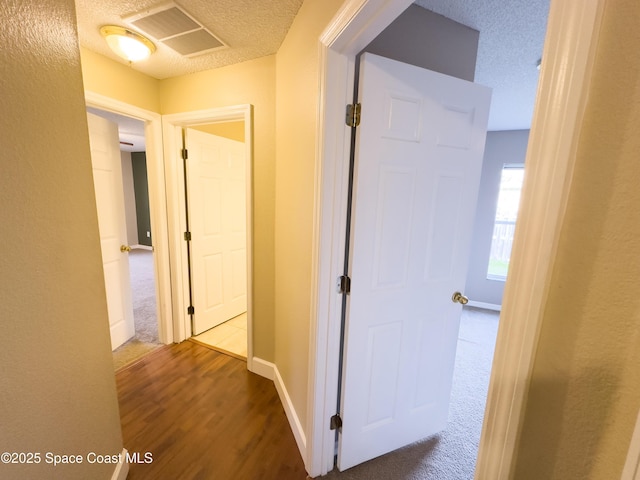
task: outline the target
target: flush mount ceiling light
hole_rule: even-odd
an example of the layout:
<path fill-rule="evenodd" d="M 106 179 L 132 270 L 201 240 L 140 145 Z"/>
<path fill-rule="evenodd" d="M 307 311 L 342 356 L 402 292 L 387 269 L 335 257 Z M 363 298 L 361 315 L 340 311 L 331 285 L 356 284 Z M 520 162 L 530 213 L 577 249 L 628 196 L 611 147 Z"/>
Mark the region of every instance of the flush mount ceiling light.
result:
<path fill-rule="evenodd" d="M 143 60 L 147 58 L 155 51 L 156 47 L 150 40 L 136 32 L 120 26 L 103 26 L 100 30 L 101 34 L 105 39 L 112 51 L 122 58 L 130 62 L 134 62 Z"/>

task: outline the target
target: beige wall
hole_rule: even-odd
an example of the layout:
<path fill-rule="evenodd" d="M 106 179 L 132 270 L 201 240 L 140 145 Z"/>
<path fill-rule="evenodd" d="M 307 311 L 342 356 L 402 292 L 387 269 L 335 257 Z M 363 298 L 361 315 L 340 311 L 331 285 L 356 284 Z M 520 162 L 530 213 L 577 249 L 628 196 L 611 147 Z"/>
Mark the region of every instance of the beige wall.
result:
<path fill-rule="evenodd" d="M 160 108 L 159 87 L 160 81 L 137 71 L 130 67 L 81 47 L 80 51 L 81 56 L 83 80 L 85 89 L 159 114 Z"/>
<path fill-rule="evenodd" d="M 86 455 L 90 451 L 113 455 L 120 453 L 123 447 L 111 354 L 106 304 L 78 46 L 73 0 L 43 0 L 36 3 L 8 0 L 0 7 L 0 48 L 2 107 L 0 119 L 0 143 L 3 151 L 0 181 L 0 223 L 3 233 L 3 253 L 0 257 L 0 313 L 2 382 L 0 392 L 0 452 L 41 452 L 42 460 L 39 465 L 0 465 L 0 478 L 21 478 L 110 479 L 114 465 L 84 463 L 77 465 L 52 467 L 45 462 L 45 452 Z"/>
<path fill-rule="evenodd" d="M 274 235 L 275 183 L 275 55 L 262 58 L 226 67 L 164 80 L 160 84 L 161 112 L 167 114 L 245 104 L 254 105 L 253 214 L 254 246 L 253 254 L 254 262 L 254 355 L 268 361 L 274 361 Z"/>
<path fill-rule="evenodd" d="M 277 81 L 276 130 L 277 152 L 276 179 L 276 364 L 302 423 L 306 426 L 311 280 L 311 251 L 313 223 L 317 116 L 319 79 L 318 74 L 318 38 L 341 4 L 343 0 L 305 0 L 277 55 Z"/>
<path fill-rule="evenodd" d="M 514 478 L 519 480 L 618 479 L 622 470 L 640 400 L 640 299 L 636 291 L 640 282 L 640 153 L 640 61 L 638 54 L 640 47 L 640 4 L 635 0 L 611 0 L 606 2 L 604 21 L 571 191 L 542 328 L 519 446 Z"/>

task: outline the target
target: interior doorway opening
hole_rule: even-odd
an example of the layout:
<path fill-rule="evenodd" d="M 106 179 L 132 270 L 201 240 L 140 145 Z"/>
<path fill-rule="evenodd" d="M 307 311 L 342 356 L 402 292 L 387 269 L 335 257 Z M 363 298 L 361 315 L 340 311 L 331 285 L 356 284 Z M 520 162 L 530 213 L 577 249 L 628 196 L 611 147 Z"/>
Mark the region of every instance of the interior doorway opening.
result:
<path fill-rule="evenodd" d="M 365 47 L 362 53 L 370 52 L 411 65 L 442 73 L 465 80 L 474 81 L 481 56 L 475 57 L 478 50 L 478 32 L 460 23 L 413 4 Z M 464 455 L 457 455 L 460 465 L 473 475 L 479 441 L 489 376 L 483 374 L 484 384 L 472 389 L 454 388 L 451 403 L 452 407 L 465 400 L 459 395 L 468 395 L 466 402 L 477 407 L 475 413 L 466 417 L 468 433 L 473 432 L 473 435 L 467 435 L 465 440 L 467 448 Z M 477 322 L 487 326 L 486 335 L 481 335 L 482 344 L 486 344 L 486 351 L 493 352 L 498 314 L 465 307 L 463 318 L 468 321 L 468 317 L 481 316 L 492 320 L 485 322 Z M 456 355 L 456 366 L 453 380 L 459 385 L 459 379 L 469 379 L 467 368 L 474 363 Z M 468 355 L 473 349 L 465 348 L 470 338 L 475 338 L 477 332 L 466 328 L 464 334 L 461 329 L 456 351 L 465 351 Z M 429 51 L 419 55 L 412 47 L 416 44 L 435 45 Z M 483 355 L 482 370 L 490 372 L 492 356 Z M 439 448 L 428 453 L 436 464 L 440 459 L 437 455 L 443 453 L 444 442 Z M 476 307 L 484 307 L 488 302 L 481 298 L 473 298 Z M 374 109 L 371 101 L 362 105 L 363 114 Z M 536 39 L 541 53 L 544 33 L 544 29 Z M 358 90 L 359 64 L 355 63 L 356 93 Z M 537 82 L 537 71 L 532 68 L 529 76 Z M 449 239 L 450 245 L 459 241 L 459 235 Z M 450 429 L 448 425 L 441 433 L 446 437 Z M 535 23 L 545 23 L 546 17 L 542 17 Z M 525 110 L 533 108 L 533 98 L 530 103 Z M 402 209 L 394 209 L 396 218 Z M 404 38 L 410 38 L 412 45 L 408 45 Z M 354 305 L 353 292 L 349 304 Z M 479 255 L 474 247 L 472 255 Z M 465 284 L 464 280 L 459 288 L 464 288 Z M 498 191 L 486 193 L 497 195 Z M 446 247 L 441 254 L 446 255 Z M 403 262 L 393 262 L 395 266 Z M 515 126 L 510 130 L 519 130 Z M 473 217 L 469 225 L 474 224 Z M 356 59 L 363 58 L 356 54 Z M 441 120 L 446 121 L 446 114 Z M 376 207 L 370 204 L 371 210 Z M 428 24 L 430 28 L 424 28 Z M 349 244 L 349 238 L 345 241 Z"/>
<path fill-rule="evenodd" d="M 502 311 L 511 320 L 500 327 L 476 472 L 478 478 L 506 478 L 513 458 L 519 419 L 526 398 L 528 375 L 534 358 L 547 282 L 550 277 L 568 192 L 566 185 L 572 174 L 576 141 L 580 132 L 580 119 L 585 107 L 586 91 L 595 53 L 603 2 L 587 5 L 582 2 L 568 3 L 552 1 L 546 35 L 545 61 L 541 73 L 526 164 L 536 172 L 525 180 L 521 217 L 527 219 L 514 241 L 513 270 L 505 292 L 505 304 Z M 335 120 L 352 98 L 344 86 L 352 83 L 355 55 L 411 2 L 407 1 L 389 2 L 383 9 L 374 1 L 354 2 L 345 6 L 321 36 L 321 86 L 323 93 L 322 115 L 318 131 L 321 142 L 319 165 L 322 174 L 318 198 L 318 212 L 330 212 L 318 234 L 319 248 L 313 303 L 315 324 L 311 340 L 312 379 L 309 390 L 313 405 L 309 426 L 311 446 L 308 450 L 307 465 L 312 475 L 322 474 L 332 468 L 335 449 L 334 433 L 327 426 L 326 417 L 335 403 L 338 337 L 334 334 L 339 308 L 328 287 L 340 275 L 339 266 L 330 261 L 344 249 L 344 242 L 329 230 L 338 231 L 344 222 L 343 212 L 348 145 L 344 125 Z M 557 71 L 571 73 L 557 76 Z M 502 379 L 498 389 L 497 378 Z"/>
<path fill-rule="evenodd" d="M 147 173 L 146 142 L 143 121 L 127 116 L 93 107 L 87 107 L 88 112 L 103 118 L 117 125 L 120 157 L 122 189 L 119 193 L 124 207 L 124 220 L 126 227 L 126 241 L 121 248 L 122 254 L 127 255 L 129 278 L 124 281 L 123 287 L 129 291 L 133 310 L 133 335 L 113 350 L 114 368 L 117 370 L 133 362 L 161 345 L 159 333 L 156 282 L 154 263 L 154 251 L 151 224 L 149 190 Z M 114 206 L 113 212 L 121 212 Z"/>
<path fill-rule="evenodd" d="M 209 330 L 218 323 L 223 323 L 222 330 L 233 331 L 234 342 L 247 347 L 239 356 L 246 359 L 248 369 L 253 370 L 253 333 L 252 297 L 253 293 L 252 226 L 252 190 L 253 114 L 251 104 L 167 115 L 163 116 L 164 142 L 168 178 L 172 179 L 167 189 L 170 247 L 177 264 L 172 272 L 173 292 L 173 314 L 176 322 L 175 341 L 182 341 Z M 241 144 L 243 168 L 240 174 L 238 170 L 225 182 L 210 175 L 213 164 L 202 165 L 203 149 L 198 145 L 195 150 L 190 146 L 190 137 L 205 138 L 199 142 L 217 144 L 221 139 Z M 228 207 L 236 207 L 243 203 L 245 207 L 244 218 L 240 215 L 233 215 L 230 220 L 235 226 L 231 229 L 237 233 L 244 224 L 245 248 L 233 247 L 225 253 L 216 249 L 216 232 L 222 228 L 221 220 Z M 223 322 L 202 320 L 210 314 L 214 314 L 225 290 L 220 287 L 225 281 L 223 277 L 225 263 L 233 265 L 232 274 L 226 281 L 235 298 L 241 289 L 246 300 L 246 307 L 229 315 Z M 233 182 L 242 184 L 242 189 L 236 189 L 225 200 L 223 186 Z M 223 163 L 230 165 L 233 154 L 225 154 Z M 242 327 L 246 327 L 246 332 L 238 332 Z M 220 348 L 230 354 L 229 349 Z"/>
<path fill-rule="evenodd" d="M 247 355 L 247 241 L 246 235 L 247 215 L 246 197 L 247 191 L 245 129 L 244 120 L 193 126 L 183 129 L 184 148 L 188 153 L 185 160 L 186 221 L 190 239 L 188 243 L 190 266 L 190 300 L 192 307 L 192 340 L 223 353 L 246 361 Z"/>

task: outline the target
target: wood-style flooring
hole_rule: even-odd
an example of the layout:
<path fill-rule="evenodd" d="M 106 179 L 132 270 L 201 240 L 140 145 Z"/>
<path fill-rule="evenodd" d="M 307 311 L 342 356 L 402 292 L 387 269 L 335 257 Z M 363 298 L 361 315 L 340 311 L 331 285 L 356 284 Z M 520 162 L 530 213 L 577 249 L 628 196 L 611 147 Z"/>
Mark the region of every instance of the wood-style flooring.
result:
<path fill-rule="evenodd" d="M 200 479 L 205 480 L 304 480 L 308 477 L 273 382 L 247 371 L 246 363 L 189 341 L 162 347 L 116 375 L 124 444 L 129 453 L 138 453 L 143 461 L 148 451 L 154 460 L 150 463 L 130 463 L 129 479 L 180 480 Z"/>

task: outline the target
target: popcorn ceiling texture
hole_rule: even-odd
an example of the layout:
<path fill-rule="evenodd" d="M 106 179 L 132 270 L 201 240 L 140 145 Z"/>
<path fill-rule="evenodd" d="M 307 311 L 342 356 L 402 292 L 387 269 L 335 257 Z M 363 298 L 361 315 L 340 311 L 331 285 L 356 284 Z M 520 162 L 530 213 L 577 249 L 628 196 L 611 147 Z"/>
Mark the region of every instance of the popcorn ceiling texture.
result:
<path fill-rule="evenodd" d="M 493 95 L 488 130 L 518 130 L 530 128 L 539 74 L 536 68 L 537 62 L 542 56 L 550 0 L 475 0 L 471 3 L 467 0 L 416 0 L 416 4 L 476 30 L 480 32 L 476 65 L 475 82 L 493 88 Z"/>
<path fill-rule="evenodd" d="M 230 47 L 219 51 L 189 59 L 180 55 L 165 45 L 157 43 L 157 50 L 148 60 L 137 63 L 132 68 L 158 79 L 166 78 L 225 66 L 276 53 L 300 7 L 303 0 L 217 0 L 213 2 L 206 0 L 183 0 L 175 2 Z M 121 18 L 155 7 L 162 2 L 155 0 L 116 0 L 112 1 L 76 0 L 78 30 L 81 46 L 122 63 L 127 63 L 112 53 L 99 33 L 100 26 L 110 24 L 126 26 Z"/>
<path fill-rule="evenodd" d="M 537 61 L 541 58 L 547 19 L 549 0 L 478 0 L 471 2 L 464 0 L 417 0 L 415 4 L 440 14 L 480 32 L 475 82 L 493 88 L 493 96 L 488 130 L 517 130 L 530 128 L 538 78 Z M 135 64 L 131 68 L 158 79 L 163 79 L 225 66 L 276 53 L 304 0 L 220 0 L 213 2 L 205 0 L 176 0 L 176 4 L 183 8 L 229 46 L 229 48 L 189 59 L 181 56 L 165 45 L 157 45 L 158 49 L 149 60 Z M 76 0 L 80 43 L 83 47 L 124 64 L 123 60 L 112 53 L 98 32 L 99 27 L 106 24 L 125 25 L 122 18 L 157 6 L 161 0 L 119 0 L 95 2 L 91 0 Z"/>

